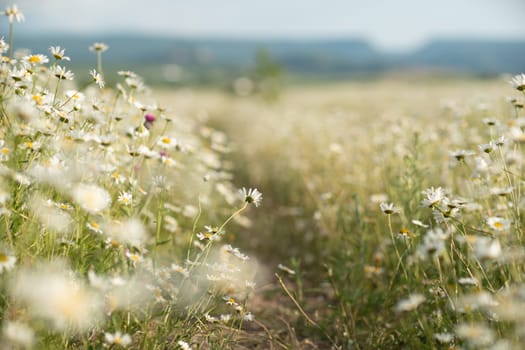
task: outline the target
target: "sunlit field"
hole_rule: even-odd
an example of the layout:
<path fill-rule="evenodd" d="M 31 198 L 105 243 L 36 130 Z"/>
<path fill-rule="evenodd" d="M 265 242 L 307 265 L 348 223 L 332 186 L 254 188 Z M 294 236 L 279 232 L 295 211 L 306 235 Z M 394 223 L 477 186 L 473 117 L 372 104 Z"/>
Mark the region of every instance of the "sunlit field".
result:
<path fill-rule="evenodd" d="M 48 52 L 17 52 L 13 39 L 21 14 L 16 7 L 8 7 L 3 16 L 9 23 L 10 35 L 0 41 L 0 349 L 522 349 L 525 345 L 525 308 L 523 208 L 525 121 L 523 110 L 524 75 L 485 79 L 400 75 L 367 80 L 279 87 L 270 95 L 207 89 L 148 87 L 147 79 L 127 70 L 119 71 L 119 82 L 112 86 L 104 80 L 104 56 L 109 48 L 103 43 L 95 43 L 85 52 L 94 59 L 89 83 L 80 85 L 68 65 L 67 48 L 51 47 Z"/>

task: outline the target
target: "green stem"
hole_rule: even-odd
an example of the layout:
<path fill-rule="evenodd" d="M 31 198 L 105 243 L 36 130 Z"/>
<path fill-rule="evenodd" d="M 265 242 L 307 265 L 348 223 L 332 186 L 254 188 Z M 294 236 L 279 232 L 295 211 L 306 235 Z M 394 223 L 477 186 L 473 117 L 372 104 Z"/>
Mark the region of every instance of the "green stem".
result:
<path fill-rule="evenodd" d="M 10 22 L 9 27 L 9 59 L 12 59 L 13 55 L 13 22 Z"/>

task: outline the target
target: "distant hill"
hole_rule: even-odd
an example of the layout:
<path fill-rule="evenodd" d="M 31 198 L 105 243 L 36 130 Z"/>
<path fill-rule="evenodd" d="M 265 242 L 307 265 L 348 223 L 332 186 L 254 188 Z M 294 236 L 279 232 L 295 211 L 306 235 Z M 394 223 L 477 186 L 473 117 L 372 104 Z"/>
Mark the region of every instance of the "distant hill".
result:
<path fill-rule="evenodd" d="M 57 36 L 28 37 L 16 38 L 15 47 L 31 48 L 33 52 L 45 53 L 50 45 L 59 45 L 66 48 L 66 54 L 72 58 L 70 66 L 76 69 L 83 69 L 96 64 L 96 55 L 88 52 L 88 48 L 94 41 L 102 41 L 110 46 L 110 50 L 104 54 L 104 62 L 108 70 L 118 69 L 133 69 L 140 73 L 150 75 L 158 75 L 155 79 L 162 80 L 161 67 L 175 64 L 186 72 L 185 80 L 205 82 L 216 79 L 228 79 L 245 73 L 252 66 L 256 52 L 263 48 L 293 76 L 346 78 L 358 75 L 377 74 L 399 70 L 437 70 L 441 72 L 459 72 L 481 76 L 505 73 L 515 74 L 525 72 L 525 41 L 498 41 L 441 39 L 432 41 L 417 50 L 400 54 L 394 54 L 378 50 L 364 40 L 354 39 L 326 40 L 244 40 L 197 38 L 177 38 L 126 36 L 122 35 L 100 38 Z"/>
<path fill-rule="evenodd" d="M 404 56 L 401 63 L 407 66 L 429 67 L 454 70 L 477 74 L 521 73 L 525 71 L 525 41 L 520 42 L 516 41 L 514 42 L 459 40 L 434 40 L 415 52 L 411 54 Z"/>

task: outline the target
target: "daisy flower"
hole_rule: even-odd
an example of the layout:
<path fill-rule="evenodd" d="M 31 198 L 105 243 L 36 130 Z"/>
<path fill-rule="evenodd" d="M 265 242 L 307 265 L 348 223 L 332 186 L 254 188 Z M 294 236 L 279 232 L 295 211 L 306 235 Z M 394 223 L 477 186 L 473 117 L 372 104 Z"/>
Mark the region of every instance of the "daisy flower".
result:
<path fill-rule="evenodd" d="M 53 46 L 49 48 L 49 49 L 51 53 L 56 60 L 63 60 L 70 61 L 70 57 L 66 56 L 65 55 L 65 49 L 63 49 L 59 46 Z"/>
<path fill-rule="evenodd" d="M 95 42 L 94 44 L 89 47 L 89 50 L 93 52 L 104 52 L 108 50 L 109 48 L 109 46 L 104 43 L 99 42 Z"/>
<path fill-rule="evenodd" d="M 0 55 L 6 52 L 9 48 L 9 44 L 6 43 L 3 37 L 1 37 L 0 40 Z"/>
<path fill-rule="evenodd" d="M 8 147 L 5 146 L 5 142 L 4 140 L 0 140 L 0 161 L 5 161 L 9 160 L 9 155 L 11 151 Z"/>
<path fill-rule="evenodd" d="M 188 343 L 182 340 L 181 340 L 176 344 L 178 344 L 181 350 L 191 350 L 192 348 Z"/>
<path fill-rule="evenodd" d="M 133 77 L 133 78 L 137 77 L 137 74 L 131 71 L 118 71 L 117 74 L 121 76 L 124 76 L 126 78 Z"/>
<path fill-rule="evenodd" d="M 384 202 L 380 204 L 380 208 L 383 213 L 387 215 L 395 214 L 400 212 L 400 209 L 396 207 L 393 203 L 388 203 Z"/>
<path fill-rule="evenodd" d="M 492 152 L 496 147 L 496 143 L 493 141 L 491 141 L 487 144 L 480 144 L 478 147 L 480 150 L 481 151 L 488 154 Z"/>
<path fill-rule="evenodd" d="M 255 188 L 251 188 L 247 190 L 247 189 L 243 187 L 243 188 L 239 190 L 239 194 L 240 194 L 242 200 L 247 203 L 252 203 L 257 207 L 259 206 L 263 198 L 262 193 L 260 192 Z"/>
<path fill-rule="evenodd" d="M 73 80 L 74 76 L 74 73 L 73 73 L 65 68 L 65 67 L 60 66 L 56 66 L 54 73 L 54 76 L 59 79 L 62 80 Z"/>
<path fill-rule="evenodd" d="M 101 74 L 99 73 L 94 69 L 93 68 L 90 72 L 90 74 L 93 80 L 101 89 L 104 88 L 105 84 L 105 83 Z"/>
<path fill-rule="evenodd" d="M 398 302 L 395 308 L 396 312 L 402 312 L 414 310 L 422 303 L 425 301 L 425 297 L 423 295 L 416 293 L 417 294 L 413 294 L 409 295 L 409 297 Z"/>
<path fill-rule="evenodd" d="M 171 267 L 174 271 L 181 274 L 185 277 L 189 277 L 189 271 L 185 268 L 181 266 L 176 264 L 172 264 Z"/>
<path fill-rule="evenodd" d="M 467 340 L 472 347 L 475 348 L 484 347 L 489 345 L 494 342 L 495 336 L 493 330 L 484 325 L 480 324 L 461 324 L 456 327 L 455 332 L 458 337 Z"/>
<path fill-rule="evenodd" d="M 118 202 L 123 204 L 126 205 L 131 205 L 132 203 L 133 198 L 131 193 L 129 192 L 123 191 L 119 194 L 118 198 Z"/>
<path fill-rule="evenodd" d="M 456 150 L 454 151 L 450 151 L 449 153 L 451 157 L 457 161 L 463 161 L 466 157 L 471 156 L 475 154 L 473 151 L 467 150 Z"/>
<path fill-rule="evenodd" d="M 502 251 L 501 243 L 497 239 L 493 239 L 489 237 L 476 237 L 476 238 L 472 246 L 473 246 L 474 254 L 480 259 L 486 259 L 484 258 L 493 259 L 497 258 L 501 255 Z"/>
<path fill-rule="evenodd" d="M 514 187 L 510 186 L 508 187 L 494 187 L 489 190 L 491 195 L 504 196 L 510 194 L 514 189 Z"/>
<path fill-rule="evenodd" d="M 454 339 L 454 335 L 451 333 L 436 333 L 435 332 L 434 337 L 440 344 L 446 344 L 451 343 Z"/>
<path fill-rule="evenodd" d="M 24 348 L 32 348 L 35 338 L 34 332 L 32 328 L 25 324 L 19 322 L 11 321 L 5 321 L 4 326 L 2 331 L 3 335 L 10 343 L 18 345 Z"/>
<path fill-rule="evenodd" d="M 100 225 L 97 222 L 93 221 L 92 222 L 88 222 L 86 225 L 87 228 L 96 233 L 102 234 L 104 232 L 101 229 Z"/>
<path fill-rule="evenodd" d="M 491 217 L 487 218 L 487 225 L 494 230 L 499 231 L 504 231 L 509 229 L 510 227 L 510 221 L 500 217 Z"/>
<path fill-rule="evenodd" d="M 166 136 L 162 136 L 157 143 L 160 147 L 167 149 L 175 148 L 177 145 L 177 140 L 174 138 L 173 138 Z"/>
<path fill-rule="evenodd" d="M 134 266 L 142 261 L 143 261 L 143 257 L 140 254 L 136 253 L 132 253 L 128 250 L 126 250 L 125 254 L 127 258 L 131 260 Z"/>
<path fill-rule="evenodd" d="M 16 261 L 17 260 L 15 256 L 11 254 L 4 251 L 0 251 L 0 273 L 11 270 L 15 267 Z"/>
<path fill-rule="evenodd" d="M 85 210 L 93 213 L 97 213 L 103 210 L 108 207 L 111 202 L 110 196 L 106 190 L 102 188 L 95 185 L 79 184 L 73 191 L 72 195 L 75 201 Z"/>
<path fill-rule="evenodd" d="M 110 333 L 105 333 L 104 338 L 105 342 L 109 345 L 119 345 L 123 347 L 126 347 L 131 344 L 132 340 L 130 335 L 128 334 L 122 334 L 122 332 L 118 331 L 117 330 L 114 334 Z"/>
<path fill-rule="evenodd" d="M 421 203 L 422 207 L 432 207 L 436 205 L 442 201 L 446 199 L 445 192 L 444 188 L 438 187 L 439 188 L 430 187 L 429 189 L 422 191 L 422 193 L 425 197 Z"/>
<path fill-rule="evenodd" d="M 117 171 L 115 171 L 110 175 L 113 180 L 116 184 L 121 184 L 125 182 L 126 181 L 126 177 L 122 175 Z"/>
<path fill-rule="evenodd" d="M 6 16 L 7 16 L 10 23 L 12 23 L 16 20 L 17 22 L 21 22 L 25 20 L 25 18 L 22 12 L 20 12 L 16 4 L 12 6 L 8 6 L 4 12 L 1 13 Z"/>
<path fill-rule="evenodd" d="M 525 74 L 522 73 L 513 77 L 510 82 L 514 88 L 520 91 L 521 91 L 525 90 Z"/>
<path fill-rule="evenodd" d="M 36 54 L 32 55 L 28 55 L 24 57 L 23 57 L 22 61 L 32 65 L 36 65 L 48 63 L 49 61 L 48 57 L 44 55 L 40 54 Z"/>
<path fill-rule="evenodd" d="M 414 225 L 425 228 L 427 228 L 430 226 L 426 224 L 425 224 L 419 220 L 414 219 L 414 220 L 411 221 Z"/>
<path fill-rule="evenodd" d="M 415 235 L 408 230 L 408 229 L 404 227 L 400 229 L 397 236 L 400 240 L 403 240 L 406 241 L 416 237 L 415 236 Z"/>

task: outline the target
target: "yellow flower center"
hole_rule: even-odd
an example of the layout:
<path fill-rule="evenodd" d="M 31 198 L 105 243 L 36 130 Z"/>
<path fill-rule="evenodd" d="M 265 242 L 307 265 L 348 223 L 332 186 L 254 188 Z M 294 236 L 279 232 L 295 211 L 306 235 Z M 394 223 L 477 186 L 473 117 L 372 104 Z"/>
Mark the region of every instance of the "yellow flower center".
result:
<path fill-rule="evenodd" d="M 33 95 L 32 98 L 35 102 L 38 105 L 42 105 L 43 101 L 43 100 L 42 96 L 38 95 Z"/>
<path fill-rule="evenodd" d="M 0 253 L 0 263 L 4 263 L 8 261 L 8 256 L 6 254 L 2 253 Z"/>
<path fill-rule="evenodd" d="M 171 143 L 171 139 L 167 137 L 166 137 L 162 139 L 162 142 L 165 144 L 169 144 Z"/>
<path fill-rule="evenodd" d="M 31 63 L 39 63 L 41 62 L 41 58 L 40 57 L 36 55 L 33 55 L 29 57 L 28 61 Z"/>
<path fill-rule="evenodd" d="M 493 224 L 495 228 L 500 229 L 504 227 L 503 223 L 501 221 L 497 221 Z"/>
<path fill-rule="evenodd" d="M 33 147 L 33 143 L 31 142 L 25 142 L 26 149 L 27 148 L 32 148 Z"/>
<path fill-rule="evenodd" d="M 5 148 L 1 148 L 0 150 L 0 154 L 1 152 L 4 156 L 5 155 L 9 154 L 10 150 L 9 149 L 4 147 Z"/>

